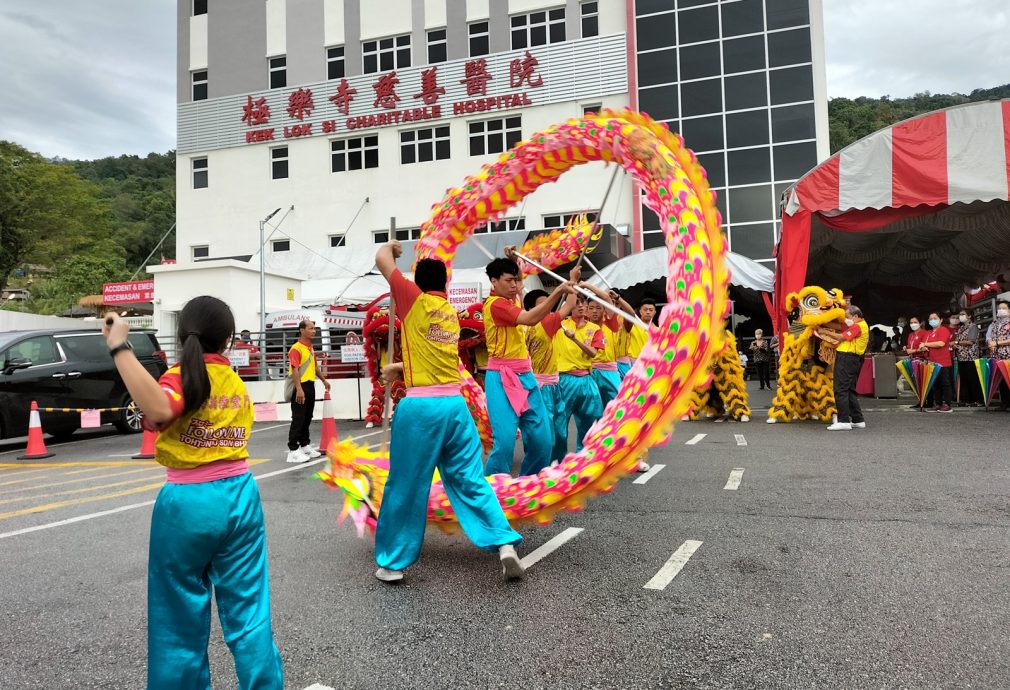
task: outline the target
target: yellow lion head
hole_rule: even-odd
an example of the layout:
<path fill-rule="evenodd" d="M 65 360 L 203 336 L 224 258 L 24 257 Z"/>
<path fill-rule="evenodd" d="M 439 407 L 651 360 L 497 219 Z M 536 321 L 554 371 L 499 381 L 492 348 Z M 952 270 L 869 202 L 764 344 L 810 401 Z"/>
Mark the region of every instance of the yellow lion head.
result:
<path fill-rule="evenodd" d="M 842 321 L 845 317 L 846 304 L 843 291 L 837 288 L 826 290 L 817 286 L 806 286 L 797 293 L 790 293 L 787 297 L 786 305 L 790 312 L 790 320 L 800 322 L 809 328 L 814 328 L 836 321 Z"/>

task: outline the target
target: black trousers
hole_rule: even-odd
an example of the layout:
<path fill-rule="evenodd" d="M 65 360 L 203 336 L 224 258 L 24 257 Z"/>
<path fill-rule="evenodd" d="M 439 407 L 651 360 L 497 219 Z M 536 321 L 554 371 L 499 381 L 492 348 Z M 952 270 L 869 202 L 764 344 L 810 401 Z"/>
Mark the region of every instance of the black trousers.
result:
<path fill-rule="evenodd" d="M 756 362 L 755 365 L 757 371 L 760 384 L 760 388 L 771 388 L 770 375 L 770 362 L 765 361 L 763 362 Z"/>
<path fill-rule="evenodd" d="M 863 356 L 844 352 L 836 354 L 833 372 L 833 382 L 835 402 L 837 409 L 837 422 L 854 422 L 859 423 L 865 421 L 863 416 L 858 398 L 855 391 L 856 383 L 863 361 Z"/>
<path fill-rule="evenodd" d="M 310 444 L 309 428 L 313 418 L 315 398 L 315 381 L 302 382 L 302 387 L 304 394 L 304 404 L 298 404 L 295 400 L 298 391 L 292 392 L 291 405 L 292 416 L 288 439 L 288 450 L 295 450 L 302 446 L 306 446 Z"/>
<path fill-rule="evenodd" d="M 933 401 L 935 405 L 949 404 L 953 398 L 953 367 L 941 367 L 939 376 L 934 386 L 934 390 Z"/>
<path fill-rule="evenodd" d="M 960 385 L 960 392 L 959 401 L 963 403 L 976 404 L 983 403 L 981 387 L 974 361 L 957 361 Z"/>

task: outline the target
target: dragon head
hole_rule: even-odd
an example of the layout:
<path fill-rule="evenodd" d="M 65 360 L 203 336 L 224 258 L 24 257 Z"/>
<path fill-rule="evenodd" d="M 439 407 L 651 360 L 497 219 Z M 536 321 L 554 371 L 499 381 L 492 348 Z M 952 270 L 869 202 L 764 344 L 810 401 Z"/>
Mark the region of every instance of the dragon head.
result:
<path fill-rule="evenodd" d="M 814 328 L 836 321 L 840 322 L 844 320 L 846 304 L 842 290 L 836 288 L 826 290 L 818 286 L 806 286 L 797 293 L 790 293 L 787 297 L 786 305 L 790 312 L 790 321 L 798 321 L 808 328 Z"/>

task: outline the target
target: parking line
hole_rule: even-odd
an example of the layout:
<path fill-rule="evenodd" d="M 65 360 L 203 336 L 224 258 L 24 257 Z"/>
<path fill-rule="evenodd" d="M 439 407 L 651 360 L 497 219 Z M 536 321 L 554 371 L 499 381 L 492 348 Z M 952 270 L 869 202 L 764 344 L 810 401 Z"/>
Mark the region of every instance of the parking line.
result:
<path fill-rule="evenodd" d="M 633 484 L 645 484 L 654 476 L 663 469 L 665 468 L 665 464 L 653 464 L 650 469 L 633 481 Z"/>
<path fill-rule="evenodd" d="M 521 559 L 522 564 L 527 569 L 575 537 L 583 531 L 583 528 L 569 527 Z"/>
<path fill-rule="evenodd" d="M 58 521 L 7 532 L 0 534 L 0 539 L 6 538 L 76 523 L 134 509 L 153 505 L 156 501 L 152 500 L 139 503 L 122 506 L 103 511 L 83 515 Z M 257 480 L 273 476 L 283 472 L 292 471 L 325 461 L 324 458 L 310 463 L 304 463 L 280 471 L 253 477 Z M 381 433 L 381 430 L 357 437 L 353 437 L 349 440 L 355 440 Z M 369 448 L 373 447 L 377 444 L 370 444 Z M 163 485 L 159 482 L 158 486 Z"/>
<path fill-rule="evenodd" d="M 0 520 L 3 520 L 30 514 L 49 511 L 60 508 L 114 498 L 152 490 L 160 488 L 164 485 L 164 481 L 157 482 L 130 489 L 89 497 L 69 500 L 40 505 L 0 514 Z"/>
<path fill-rule="evenodd" d="M 317 683 L 312 684 L 303 690 L 335 690 L 334 688 Z"/>
<path fill-rule="evenodd" d="M 736 444 L 739 446 L 747 446 L 748 444 L 743 434 L 735 434 Z"/>
<path fill-rule="evenodd" d="M 46 484 L 30 485 L 7 490 L 13 492 L 30 490 L 90 481 L 131 474 L 146 472 L 157 471 L 162 467 L 152 462 L 150 466 L 102 475 L 55 482 L 51 482 Z M 14 484 L 41 478 L 37 477 L 32 479 L 18 480 L 7 484 Z"/>
<path fill-rule="evenodd" d="M 731 471 L 729 478 L 723 490 L 737 490 L 740 485 L 744 471 L 744 468 L 737 468 Z"/>
<path fill-rule="evenodd" d="M 722 423 L 726 421 L 726 417 L 720 416 L 714 420 L 714 423 Z"/>
<path fill-rule="evenodd" d="M 685 445 L 695 445 L 708 435 L 704 433 L 699 433 L 685 443 Z"/>
<path fill-rule="evenodd" d="M 660 569 L 652 579 L 644 585 L 644 588 L 663 591 L 686 564 L 692 555 L 703 543 L 702 541 L 686 540 Z"/>

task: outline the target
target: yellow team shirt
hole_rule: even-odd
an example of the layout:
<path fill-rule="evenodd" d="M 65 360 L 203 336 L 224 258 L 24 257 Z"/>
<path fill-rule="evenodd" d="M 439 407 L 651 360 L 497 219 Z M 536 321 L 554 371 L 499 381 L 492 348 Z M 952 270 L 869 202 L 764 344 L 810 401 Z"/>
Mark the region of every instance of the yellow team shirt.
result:
<path fill-rule="evenodd" d="M 305 345 L 297 340 L 289 351 L 289 357 L 291 352 L 297 352 L 299 355 L 300 368 L 307 363 L 299 380 L 301 382 L 315 381 L 316 375 L 316 363 L 313 349 Z M 289 361 L 289 376 L 293 375 L 294 371 L 294 367 Z"/>
<path fill-rule="evenodd" d="M 544 325 L 549 319 L 558 319 L 558 314 L 550 314 L 544 321 L 526 329 L 526 343 L 531 362 L 533 374 L 558 374 L 558 365 L 557 356 L 554 344 L 554 336 L 550 335 Z M 560 331 L 555 328 L 555 337 Z M 555 320 L 555 324 L 560 323 Z"/>
<path fill-rule="evenodd" d="M 616 334 L 616 340 L 617 360 L 629 356 L 628 350 L 629 346 L 629 331 L 625 328 L 623 319 L 621 319 Z"/>
<path fill-rule="evenodd" d="M 526 327 L 521 325 L 511 326 L 501 326 L 496 324 L 493 314 L 493 305 L 498 301 L 508 304 L 507 300 L 497 295 L 492 295 L 484 302 L 483 317 L 488 354 L 489 358 L 512 359 L 529 359 L 529 354 L 526 342 Z M 514 302 L 512 306 L 519 307 Z"/>
<path fill-rule="evenodd" d="M 837 348 L 837 353 L 850 353 L 858 355 L 863 355 L 867 347 L 869 334 L 868 326 L 864 320 L 855 323 L 846 330 L 858 329 L 859 333 L 853 340 L 841 341 Z"/>
<path fill-rule="evenodd" d="M 401 343 L 403 354 L 405 386 L 410 387 L 460 383 L 458 345 L 460 330 L 457 313 L 443 296 L 436 293 L 421 293 L 416 299 L 402 322 Z"/>
<path fill-rule="evenodd" d="M 574 330 L 576 339 L 591 347 L 600 327 L 588 321 L 581 328 L 577 328 L 573 319 L 569 318 L 562 321 L 562 327 L 554 337 L 554 348 L 557 360 L 558 371 L 563 373 L 574 370 L 587 370 L 591 368 L 592 360 L 564 333 L 564 329 Z"/>
<path fill-rule="evenodd" d="M 597 353 L 593 360 L 594 363 L 617 362 L 618 340 L 618 334 L 604 323 L 598 326 L 603 333 L 604 346 L 598 349 Z M 622 330 L 619 326 L 619 330 Z"/>
<path fill-rule="evenodd" d="M 231 367 L 228 359 L 216 354 L 204 355 L 210 386 L 210 395 L 201 407 L 187 415 L 182 415 L 184 404 L 180 365 L 173 366 L 158 381 L 167 395 L 172 410 L 176 417 L 161 429 L 156 442 L 155 460 L 161 465 L 172 468 L 191 469 L 219 460 L 242 460 L 248 458 L 247 445 L 253 423 L 253 405 L 244 383 Z"/>
<path fill-rule="evenodd" d="M 633 359 L 637 359 L 640 355 L 643 348 L 648 339 L 648 332 L 639 326 L 634 325 L 628 336 L 627 355 Z"/>

